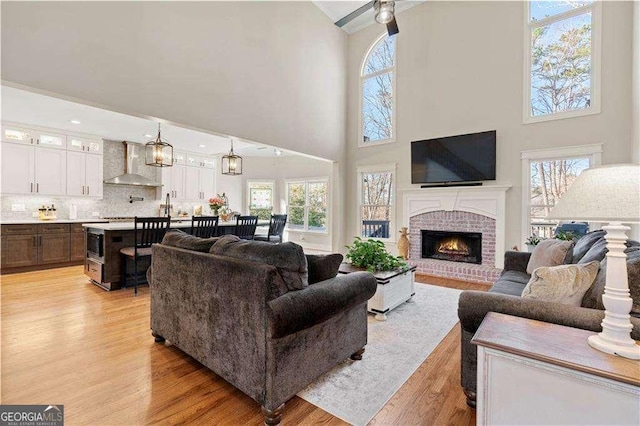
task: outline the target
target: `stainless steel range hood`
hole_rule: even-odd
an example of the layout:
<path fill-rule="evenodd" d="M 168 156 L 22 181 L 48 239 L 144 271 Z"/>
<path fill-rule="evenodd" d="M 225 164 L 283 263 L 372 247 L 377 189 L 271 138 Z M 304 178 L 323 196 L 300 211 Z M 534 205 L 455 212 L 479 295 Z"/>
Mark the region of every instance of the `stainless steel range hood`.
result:
<path fill-rule="evenodd" d="M 138 158 L 142 158 L 144 148 L 141 144 L 124 141 L 125 149 L 125 167 L 124 174 L 108 179 L 104 181 L 105 184 L 128 185 L 154 187 L 159 187 L 163 185 L 137 173 L 138 171 Z"/>

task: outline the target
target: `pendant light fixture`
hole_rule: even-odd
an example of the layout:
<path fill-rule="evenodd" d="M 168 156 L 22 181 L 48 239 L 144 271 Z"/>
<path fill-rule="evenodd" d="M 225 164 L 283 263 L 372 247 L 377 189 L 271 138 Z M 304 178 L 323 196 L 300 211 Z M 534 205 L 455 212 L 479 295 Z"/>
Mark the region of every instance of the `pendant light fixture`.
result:
<path fill-rule="evenodd" d="M 145 146 L 145 164 L 150 166 L 161 167 L 169 167 L 173 166 L 173 146 L 161 138 L 161 133 L 160 122 L 158 125 L 158 131 L 156 139 L 148 142 Z"/>
<path fill-rule="evenodd" d="M 233 147 L 233 139 L 231 139 L 231 148 L 229 154 L 222 156 L 222 169 L 221 173 L 225 175 L 242 175 L 242 158 L 238 155 L 234 154 Z"/>
<path fill-rule="evenodd" d="M 377 23 L 386 24 L 392 21 L 394 18 L 395 1 L 376 0 L 374 3 L 374 9 L 375 19 Z"/>

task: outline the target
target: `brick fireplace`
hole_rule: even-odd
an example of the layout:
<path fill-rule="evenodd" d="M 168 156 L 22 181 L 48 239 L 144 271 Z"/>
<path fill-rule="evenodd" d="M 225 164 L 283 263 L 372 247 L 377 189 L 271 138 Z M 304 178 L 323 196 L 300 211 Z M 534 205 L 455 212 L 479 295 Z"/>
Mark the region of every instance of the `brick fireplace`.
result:
<path fill-rule="evenodd" d="M 417 272 L 432 275 L 484 283 L 493 283 L 499 275 L 503 266 L 505 246 L 505 197 L 509 186 L 482 186 L 476 187 L 442 188 L 430 188 L 417 191 L 407 191 L 403 194 L 405 221 L 408 225 L 410 242 L 409 263 L 417 267 Z"/>

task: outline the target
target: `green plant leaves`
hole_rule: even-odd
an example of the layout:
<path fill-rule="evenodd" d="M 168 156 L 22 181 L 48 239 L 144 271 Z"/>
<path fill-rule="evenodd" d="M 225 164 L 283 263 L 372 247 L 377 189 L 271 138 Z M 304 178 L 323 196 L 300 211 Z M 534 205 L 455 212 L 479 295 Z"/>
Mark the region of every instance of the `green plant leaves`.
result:
<path fill-rule="evenodd" d="M 404 268 L 408 265 L 399 257 L 396 257 L 387 252 L 383 241 L 373 239 L 363 240 L 359 237 L 356 237 L 351 246 L 346 246 L 348 251 L 345 257 L 352 262 L 353 266 L 366 268 L 369 272 L 382 271 L 388 271 Z"/>

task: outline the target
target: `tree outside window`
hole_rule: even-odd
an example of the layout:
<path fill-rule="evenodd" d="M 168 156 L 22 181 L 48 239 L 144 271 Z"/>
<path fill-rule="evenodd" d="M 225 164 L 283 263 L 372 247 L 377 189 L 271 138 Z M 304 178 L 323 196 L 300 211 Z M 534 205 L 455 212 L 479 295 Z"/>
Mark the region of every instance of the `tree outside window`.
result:
<path fill-rule="evenodd" d="M 594 79 L 592 57 L 594 47 L 592 33 L 595 8 L 593 1 L 531 1 L 528 26 L 530 44 L 529 79 L 529 117 L 537 117 L 565 112 L 584 110 L 591 108 L 594 100 Z"/>
<path fill-rule="evenodd" d="M 269 220 L 273 211 L 273 200 L 274 184 L 271 182 L 248 182 L 249 204 L 249 215 L 258 216 L 259 219 Z"/>
<path fill-rule="evenodd" d="M 531 234 L 544 238 L 553 238 L 553 232 L 558 223 L 557 221 L 550 221 L 545 218 L 557 202 L 581 173 L 590 167 L 590 158 L 573 158 L 566 159 L 535 161 L 530 161 L 530 218 Z"/>
<path fill-rule="evenodd" d="M 384 35 L 373 47 L 365 61 L 361 75 L 362 105 L 362 129 L 362 144 L 368 144 L 383 141 L 392 141 L 394 136 L 393 89 L 393 81 L 395 70 L 395 36 Z"/>
<path fill-rule="evenodd" d="M 394 203 L 393 186 L 393 171 L 361 171 L 360 176 L 360 236 L 367 238 L 390 238 L 391 234 L 391 226 Z"/>
<path fill-rule="evenodd" d="M 325 232 L 327 229 L 327 212 L 328 182 L 325 180 L 316 180 L 312 181 L 291 182 L 287 183 L 287 196 L 288 204 L 287 208 L 288 216 L 288 225 L 289 229 L 295 229 L 319 232 Z"/>

